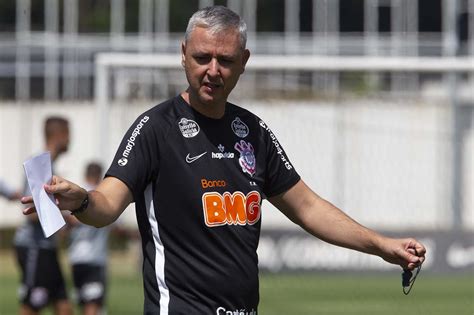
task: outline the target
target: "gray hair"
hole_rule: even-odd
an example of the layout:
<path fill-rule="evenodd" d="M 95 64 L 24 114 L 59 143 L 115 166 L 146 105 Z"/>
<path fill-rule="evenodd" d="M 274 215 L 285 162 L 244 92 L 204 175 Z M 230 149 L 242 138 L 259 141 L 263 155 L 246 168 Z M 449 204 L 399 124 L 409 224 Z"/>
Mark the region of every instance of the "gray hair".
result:
<path fill-rule="evenodd" d="M 203 8 L 194 13 L 189 20 L 185 35 L 185 41 L 188 40 L 193 30 L 197 27 L 202 27 L 207 28 L 214 34 L 224 31 L 230 28 L 238 30 L 242 49 L 245 49 L 247 38 L 247 25 L 239 15 L 226 7 L 217 5 Z"/>

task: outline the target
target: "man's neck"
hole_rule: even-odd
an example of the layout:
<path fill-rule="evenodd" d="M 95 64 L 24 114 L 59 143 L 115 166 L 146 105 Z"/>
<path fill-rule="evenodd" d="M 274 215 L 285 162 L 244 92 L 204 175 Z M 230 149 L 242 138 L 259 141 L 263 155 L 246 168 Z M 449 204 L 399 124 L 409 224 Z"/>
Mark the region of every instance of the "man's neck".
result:
<path fill-rule="evenodd" d="M 46 150 L 50 152 L 51 158 L 52 161 L 54 162 L 58 156 L 58 153 L 55 146 L 53 144 L 49 143 L 50 144 L 46 144 Z"/>
<path fill-rule="evenodd" d="M 204 116 L 215 119 L 219 119 L 223 117 L 225 112 L 226 101 L 221 104 L 214 104 L 210 105 L 202 104 L 199 100 L 197 96 L 192 93 L 190 94 L 189 89 L 181 93 L 181 95 L 186 102 L 194 109 Z"/>

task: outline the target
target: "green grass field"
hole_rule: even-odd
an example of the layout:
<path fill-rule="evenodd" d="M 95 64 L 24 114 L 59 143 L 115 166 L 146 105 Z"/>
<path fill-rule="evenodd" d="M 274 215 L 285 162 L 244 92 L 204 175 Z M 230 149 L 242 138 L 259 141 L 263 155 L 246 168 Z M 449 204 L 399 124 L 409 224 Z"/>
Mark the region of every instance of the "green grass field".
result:
<path fill-rule="evenodd" d="M 378 275 L 344 274 L 340 275 L 318 273 L 299 275 L 262 275 L 260 288 L 261 296 L 259 314 L 280 315 L 351 314 L 359 314 L 410 315 L 414 314 L 447 315 L 474 315 L 474 274 L 452 275 L 436 275 L 423 272 L 418 279 L 413 290 L 409 296 L 404 296 L 401 290 L 400 277 L 398 273 Z M 115 256 L 111 259 L 110 274 L 110 284 L 108 300 L 108 315 L 140 314 L 142 310 L 143 293 L 142 291 L 141 276 L 137 271 L 137 265 L 133 258 L 129 256 Z M 17 305 L 16 292 L 18 276 L 13 263 L 13 257 L 8 253 L 2 253 L 0 257 L 0 315 L 17 314 Z"/>

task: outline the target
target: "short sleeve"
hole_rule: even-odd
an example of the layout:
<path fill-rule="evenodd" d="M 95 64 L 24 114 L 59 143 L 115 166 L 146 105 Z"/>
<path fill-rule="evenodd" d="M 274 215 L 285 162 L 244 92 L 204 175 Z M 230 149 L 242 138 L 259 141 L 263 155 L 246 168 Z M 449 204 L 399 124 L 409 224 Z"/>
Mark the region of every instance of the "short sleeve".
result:
<path fill-rule="evenodd" d="M 267 124 L 260 119 L 259 124 L 262 129 L 262 135 L 266 151 L 266 171 L 264 188 L 264 192 L 267 197 L 271 197 L 283 193 L 295 185 L 301 178 L 294 168 L 283 148 L 278 140 Z"/>
<path fill-rule="evenodd" d="M 147 186 L 158 173 L 159 161 L 159 143 L 157 133 L 154 127 L 155 121 L 148 115 L 144 114 L 137 118 L 124 136 L 119 146 L 111 165 L 106 174 L 106 177 L 115 177 L 125 183 L 133 194 L 134 200 L 137 200 L 137 196 L 141 195 Z"/>

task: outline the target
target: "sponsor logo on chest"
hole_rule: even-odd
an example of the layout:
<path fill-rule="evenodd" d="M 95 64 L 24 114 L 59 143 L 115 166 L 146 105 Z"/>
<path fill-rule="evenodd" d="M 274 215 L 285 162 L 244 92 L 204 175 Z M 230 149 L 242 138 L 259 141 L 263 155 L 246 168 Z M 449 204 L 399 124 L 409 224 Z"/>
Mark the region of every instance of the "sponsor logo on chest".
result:
<path fill-rule="evenodd" d="M 207 192 L 202 195 L 202 201 L 205 223 L 209 227 L 214 227 L 226 225 L 253 225 L 259 221 L 261 213 L 261 197 L 259 191 L 252 191 L 245 195 L 245 194 L 239 191 L 232 192 L 234 193 L 226 192 L 222 194 L 217 192 Z M 224 185 L 223 181 L 219 183 L 214 183 Z"/>
<path fill-rule="evenodd" d="M 241 138 L 245 138 L 249 133 L 249 129 L 247 125 L 238 117 L 236 117 L 233 121 L 232 120 L 231 127 L 234 133 L 235 134 L 239 137 Z"/>
<path fill-rule="evenodd" d="M 198 124 L 194 121 L 186 118 L 181 118 L 181 119 L 178 123 L 179 128 L 184 138 L 190 138 L 194 137 L 200 132 L 200 128 Z"/>
<path fill-rule="evenodd" d="M 218 148 L 219 152 L 212 152 L 212 159 L 233 159 L 235 156 L 236 155 L 232 152 L 225 152 L 225 147 L 221 144 L 219 144 Z"/>
<path fill-rule="evenodd" d="M 252 308 L 251 310 L 244 309 L 228 310 L 227 309 L 223 307 L 219 307 L 216 311 L 216 315 L 257 315 L 257 311 Z"/>

